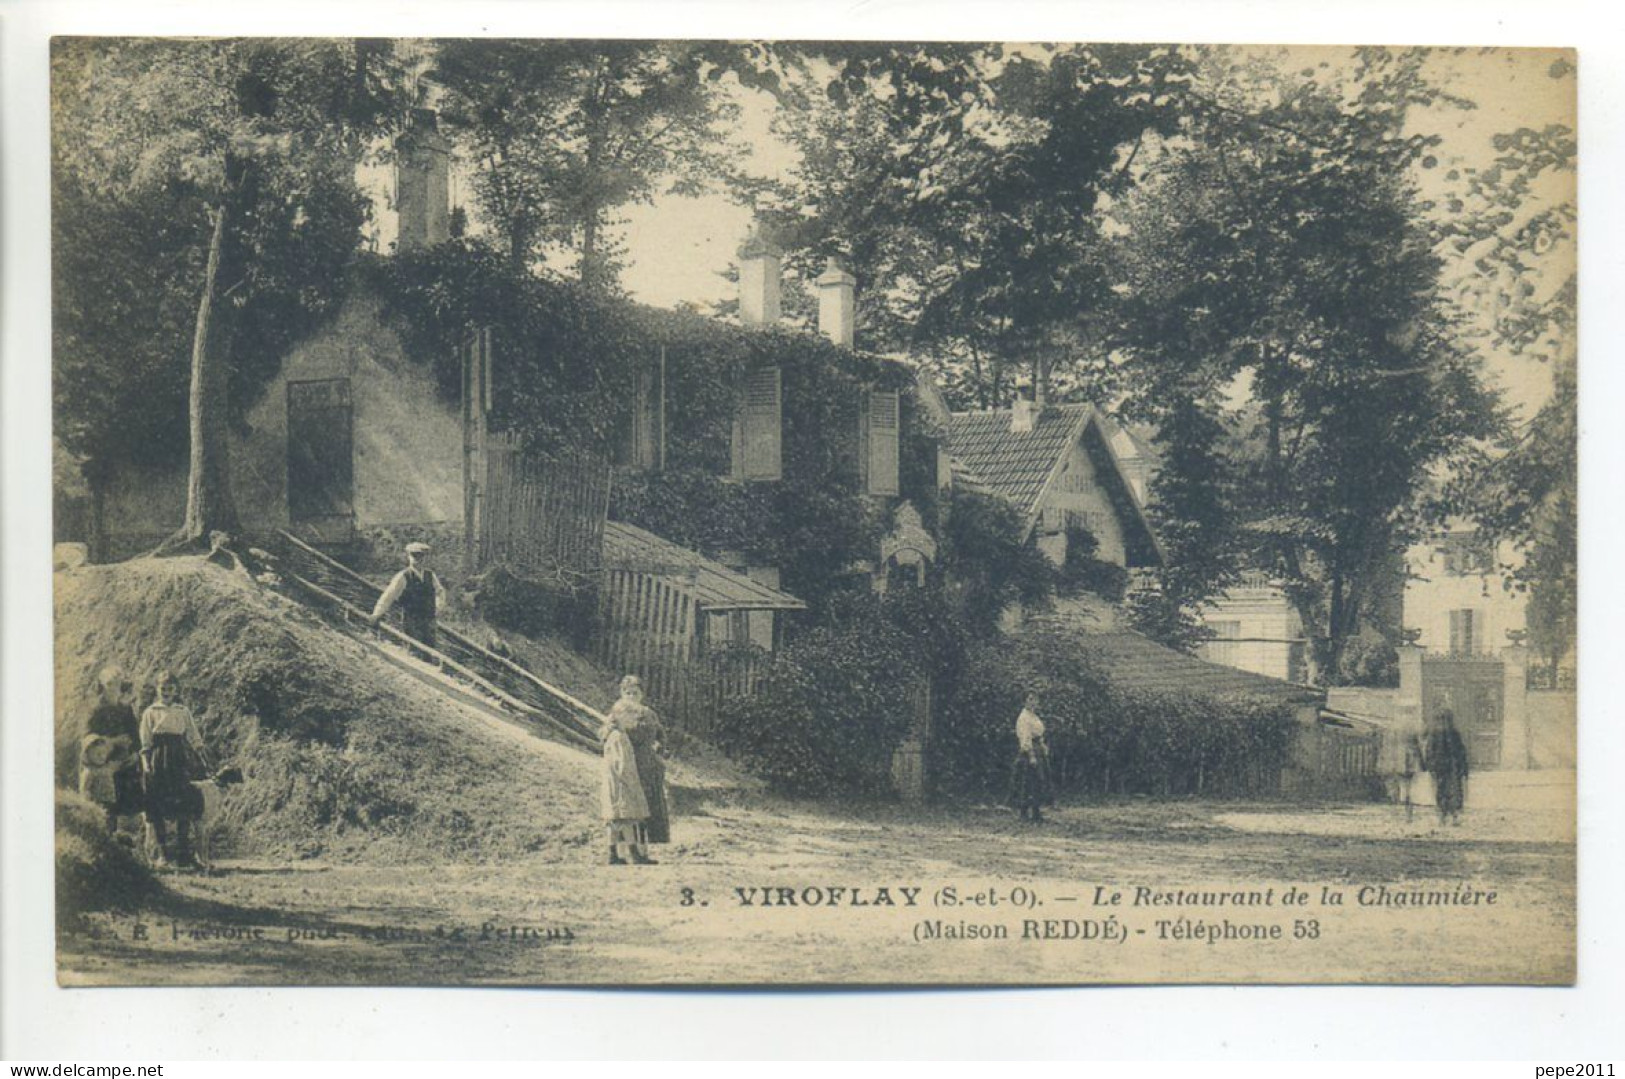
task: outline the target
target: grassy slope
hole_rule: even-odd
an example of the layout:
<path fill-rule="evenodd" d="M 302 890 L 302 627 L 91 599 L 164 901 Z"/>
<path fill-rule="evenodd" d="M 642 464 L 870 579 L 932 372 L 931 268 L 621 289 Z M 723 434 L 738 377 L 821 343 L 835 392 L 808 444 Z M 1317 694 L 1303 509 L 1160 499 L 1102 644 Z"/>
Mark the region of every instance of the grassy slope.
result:
<path fill-rule="evenodd" d="M 593 758 L 528 738 L 403 677 L 369 650 L 285 598 L 191 557 L 82 568 L 56 577 L 57 775 L 59 786 L 71 786 L 77 741 L 94 702 L 94 673 L 106 663 L 117 662 L 140 683 L 167 667 L 176 673 L 218 759 L 240 763 L 247 779 L 228 802 L 226 848 L 237 855 L 272 858 L 315 857 L 354 862 L 482 861 L 538 854 L 554 861 L 583 859 L 597 830 Z"/>

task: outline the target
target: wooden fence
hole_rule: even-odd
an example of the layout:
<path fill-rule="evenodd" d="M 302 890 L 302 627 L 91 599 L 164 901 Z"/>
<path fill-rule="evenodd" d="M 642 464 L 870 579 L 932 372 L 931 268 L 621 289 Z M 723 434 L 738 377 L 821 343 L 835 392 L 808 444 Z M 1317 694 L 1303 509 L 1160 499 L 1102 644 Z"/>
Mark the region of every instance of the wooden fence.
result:
<path fill-rule="evenodd" d="M 523 455 L 513 440 L 492 436 L 486 447 L 486 474 L 479 511 L 479 567 L 502 564 L 522 575 L 563 578 L 573 584 L 591 580 L 601 563 L 604 529 L 611 487 L 611 466 L 606 458 L 584 451 L 567 451 L 542 460 Z"/>
<path fill-rule="evenodd" d="M 638 674 L 652 706 L 677 728 L 702 737 L 714 732 L 716 714 L 726 699 L 754 694 L 770 656 L 757 647 L 735 646 L 704 652 L 700 636 L 700 619 L 705 616 L 683 586 L 681 573 L 662 574 L 612 567 L 602 575 L 599 596 L 600 625 L 596 657 L 605 668 L 618 674 Z"/>
<path fill-rule="evenodd" d="M 1380 783 L 1379 763 L 1382 735 L 1381 731 L 1317 723 L 1300 727 L 1291 765 L 1282 777 L 1283 794 L 1304 797 L 1328 797 L 1367 798 L 1377 793 Z"/>

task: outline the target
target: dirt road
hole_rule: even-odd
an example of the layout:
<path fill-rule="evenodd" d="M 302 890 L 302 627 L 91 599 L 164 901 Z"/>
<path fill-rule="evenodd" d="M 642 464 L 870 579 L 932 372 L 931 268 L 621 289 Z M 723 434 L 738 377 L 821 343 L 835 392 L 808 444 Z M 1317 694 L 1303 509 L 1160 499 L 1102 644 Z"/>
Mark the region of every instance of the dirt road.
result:
<path fill-rule="evenodd" d="M 1575 874 L 1570 774 L 1480 777 L 1464 826 L 1441 829 L 1423 808 L 1411 823 L 1393 806 L 1293 807 L 1271 804 L 1133 802 L 1061 808 L 1046 825 L 1025 825 L 1001 807 L 928 811 L 880 806 L 842 813 L 755 795 L 685 792 L 673 845 L 656 849 L 659 866 L 610 868 L 590 846 L 489 866 L 224 863 L 217 874 L 167 876 L 174 899 L 164 910 L 94 918 L 89 929 L 58 940 L 64 984 L 274 984 L 846 983 L 1319 981 L 1565 982 L 1573 978 Z"/>

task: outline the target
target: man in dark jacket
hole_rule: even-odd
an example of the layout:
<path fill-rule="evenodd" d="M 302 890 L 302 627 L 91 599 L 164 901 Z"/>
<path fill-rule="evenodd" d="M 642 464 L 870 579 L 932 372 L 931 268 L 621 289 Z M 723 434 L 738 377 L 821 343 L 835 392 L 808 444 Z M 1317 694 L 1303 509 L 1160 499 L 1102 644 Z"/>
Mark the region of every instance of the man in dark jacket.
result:
<path fill-rule="evenodd" d="M 426 543 L 412 542 L 405 547 L 408 565 L 393 578 L 377 602 L 370 620 L 376 626 L 394 606 L 399 605 L 406 633 L 431 648 L 437 647 L 436 622 L 438 611 L 445 598 L 445 590 L 438 577 L 429 566 L 430 547 Z"/>
<path fill-rule="evenodd" d="M 1453 711 L 1442 707 L 1432 718 L 1424 745 L 1423 767 L 1432 774 L 1436 805 L 1441 823 L 1459 824 L 1464 805 L 1469 763 L 1467 749 L 1455 723 Z"/>

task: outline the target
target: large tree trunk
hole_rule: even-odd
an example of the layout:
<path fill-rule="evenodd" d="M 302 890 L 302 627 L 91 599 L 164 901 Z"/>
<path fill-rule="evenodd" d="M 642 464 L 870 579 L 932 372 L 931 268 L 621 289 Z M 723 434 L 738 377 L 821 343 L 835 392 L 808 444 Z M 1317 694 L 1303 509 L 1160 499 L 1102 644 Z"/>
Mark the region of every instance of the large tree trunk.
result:
<path fill-rule="evenodd" d="M 224 203 L 215 210 L 204 283 L 196 317 L 192 356 L 189 408 L 190 452 L 187 508 L 184 525 L 175 540 L 186 546 L 202 545 L 212 530 L 235 532 L 238 526 L 230 485 L 229 468 L 228 371 L 226 365 L 210 346 L 213 335 L 212 304 L 223 242 L 227 211 Z"/>
<path fill-rule="evenodd" d="M 528 230 L 515 219 L 511 227 L 509 238 L 509 260 L 517 272 L 527 269 L 529 246 Z"/>
<path fill-rule="evenodd" d="M 1260 347 L 1259 389 L 1266 421 L 1266 476 L 1269 508 L 1274 514 L 1285 510 L 1287 480 L 1283 441 L 1284 411 L 1285 405 L 1282 378 L 1274 365 L 1284 360 L 1267 342 Z M 1318 605 L 1301 590 L 1294 590 L 1291 601 L 1298 614 L 1307 645 L 1304 651 L 1307 682 L 1316 685 L 1326 685 L 1327 668 L 1325 661 L 1326 636 L 1320 632 Z M 1304 581 L 1303 567 L 1296 544 L 1289 539 L 1279 538 L 1275 546 L 1282 570 L 1289 579 Z"/>
<path fill-rule="evenodd" d="M 102 563 L 109 561 L 106 531 L 106 481 L 100 477 L 86 476 L 87 486 L 89 490 L 90 500 L 87 542 L 89 562 Z"/>
<path fill-rule="evenodd" d="M 579 268 L 580 282 L 590 287 L 596 287 L 601 281 L 603 269 L 598 248 L 599 210 L 595 207 L 590 207 L 583 223 L 582 245 Z"/>

